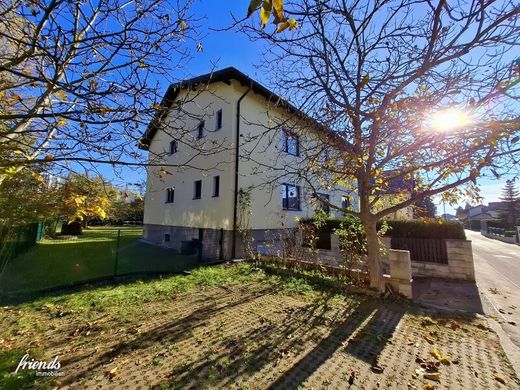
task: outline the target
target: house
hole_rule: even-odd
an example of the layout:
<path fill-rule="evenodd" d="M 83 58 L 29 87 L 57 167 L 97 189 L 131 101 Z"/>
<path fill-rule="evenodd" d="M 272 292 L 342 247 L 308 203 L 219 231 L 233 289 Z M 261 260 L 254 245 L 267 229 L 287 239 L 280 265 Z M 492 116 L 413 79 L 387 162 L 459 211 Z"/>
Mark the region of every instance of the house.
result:
<path fill-rule="evenodd" d="M 413 179 L 401 177 L 398 171 L 393 170 L 384 172 L 383 174 L 387 179 L 384 180 L 385 186 L 379 192 L 374 195 L 377 199 L 373 207 L 376 212 L 378 212 L 410 199 L 413 192 L 414 184 Z M 412 220 L 414 216 L 412 204 L 409 206 L 398 210 L 387 216 L 386 219 L 399 220 Z"/>
<path fill-rule="evenodd" d="M 488 206 L 482 205 L 478 205 L 468 209 L 467 213 L 468 219 L 473 220 L 493 220 L 499 218 L 499 214 L 498 211 L 490 209 L 490 207 Z"/>
<path fill-rule="evenodd" d="M 181 252 L 189 252 L 190 243 L 203 243 L 199 255 L 205 259 L 231 259 L 242 255 L 239 230 L 250 229 L 256 247 L 261 246 L 283 229 L 298 227 L 298 218 L 312 217 L 318 207 L 332 214 L 337 213 L 328 206 L 337 205 L 359 207 L 355 185 L 346 184 L 342 187 L 322 188 L 320 176 L 327 175 L 327 163 L 350 146 L 339 139 L 329 130 L 259 83 L 234 68 L 227 68 L 170 86 L 166 93 L 156 116 L 141 139 L 140 147 L 149 151 L 144 220 L 144 239 L 152 243 L 167 246 Z M 316 168 L 309 167 L 309 160 L 320 162 Z M 318 173 L 309 176 L 308 171 L 314 169 Z"/>
<path fill-rule="evenodd" d="M 454 222 L 458 221 L 458 219 L 455 215 L 447 213 L 443 214 L 442 214 L 440 218 L 446 221 L 449 221 Z"/>

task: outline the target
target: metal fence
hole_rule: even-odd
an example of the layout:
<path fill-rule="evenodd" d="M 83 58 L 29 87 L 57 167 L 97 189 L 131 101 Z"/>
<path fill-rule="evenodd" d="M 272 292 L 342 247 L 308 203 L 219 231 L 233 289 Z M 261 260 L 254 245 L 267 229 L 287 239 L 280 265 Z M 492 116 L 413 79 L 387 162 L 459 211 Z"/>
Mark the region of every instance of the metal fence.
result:
<path fill-rule="evenodd" d="M 44 231 L 43 224 L 39 223 L 30 224 L 21 226 L 14 226 L 6 225 L 0 226 L 0 273 L 6 264 L 12 259 L 22 254 L 27 251 L 32 247 L 43 237 Z"/>
<path fill-rule="evenodd" d="M 448 258 L 445 240 L 441 239 L 434 239 L 430 238 L 426 239 L 422 238 L 413 238 L 393 236 L 391 240 L 391 245 L 392 249 L 408 250 L 410 253 L 410 257 L 412 261 L 423 262 L 430 262 L 442 264 L 448 264 Z"/>
<path fill-rule="evenodd" d="M 12 236 L 14 250 L 11 251 L 0 274 L 0 295 L 41 291 L 110 278 L 136 274 L 178 273 L 200 265 L 197 254 L 183 255 L 170 249 L 159 247 L 142 242 L 142 227 L 97 227 L 85 229 L 81 235 L 57 235 L 53 237 L 46 237 L 35 244 L 37 228 L 33 227 L 29 237 L 34 237 L 31 245 L 19 236 Z"/>

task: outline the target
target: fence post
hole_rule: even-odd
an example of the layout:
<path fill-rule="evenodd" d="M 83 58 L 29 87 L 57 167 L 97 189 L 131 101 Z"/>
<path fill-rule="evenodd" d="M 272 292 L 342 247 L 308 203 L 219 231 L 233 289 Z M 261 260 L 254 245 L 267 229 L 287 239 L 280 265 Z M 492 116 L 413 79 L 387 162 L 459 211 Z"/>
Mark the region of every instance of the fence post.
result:
<path fill-rule="evenodd" d="M 121 233 L 121 229 L 118 229 L 117 239 L 116 248 L 115 260 L 114 267 L 114 276 L 117 276 L 118 263 L 119 253 L 120 237 Z"/>

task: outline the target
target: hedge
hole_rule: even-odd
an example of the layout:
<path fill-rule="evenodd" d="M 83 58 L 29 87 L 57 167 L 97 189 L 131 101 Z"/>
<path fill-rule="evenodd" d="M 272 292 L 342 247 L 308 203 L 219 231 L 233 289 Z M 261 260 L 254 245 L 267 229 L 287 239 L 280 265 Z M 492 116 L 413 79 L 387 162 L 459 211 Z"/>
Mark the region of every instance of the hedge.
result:
<path fill-rule="evenodd" d="M 385 222 L 389 227 L 385 235 L 388 236 L 394 236 L 414 238 L 452 239 L 460 239 L 465 240 L 466 238 L 463 225 L 456 222 L 449 222 L 437 219 L 426 219 L 422 220 L 386 220 Z M 340 228 L 341 224 L 346 228 L 352 223 L 357 223 L 352 219 L 327 219 L 324 226 L 319 230 L 326 229 L 332 233 L 334 230 Z M 312 223 L 313 219 L 302 219 L 299 223 L 306 224 Z M 383 222 L 378 222 L 378 228 L 379 230 Z"/>

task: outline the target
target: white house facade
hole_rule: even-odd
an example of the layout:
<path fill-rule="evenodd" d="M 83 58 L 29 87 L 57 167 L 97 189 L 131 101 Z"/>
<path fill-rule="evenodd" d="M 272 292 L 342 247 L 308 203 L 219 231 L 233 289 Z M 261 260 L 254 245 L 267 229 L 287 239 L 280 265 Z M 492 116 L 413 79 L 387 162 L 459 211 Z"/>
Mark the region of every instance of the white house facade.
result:
<path fill-rule="evenodd" d="M 326 166 L 326 158 L 342 148 L 341 142 L 334 139 L 334 135 L 260 84 L 232 67 L 170 86 L 161 104 L 161 108 L 143 136 L 140 147 L 149 151 L 144 220 L 144 239 L 152 243 L 172 248 L 181 253 L 190 251 L 190 243 L 203 243 L 199 248 L 201 258 L 209 260 L 222 260 L 242 256 L 238 230 L 242 227 L 250 228 L 256 246 L 264 243 L 273 232 L 281 229 L 297 227 L 299 218 L 312 217 L 320 203 L 317 198 L 328 199 L 320 207 L 334 215 L 340 215 L 337 211 L 328 208 L 326 204 L 344 206 L 347 202 L 356 210 L 358 202 L 355 185 L 330 188 L 321 188 L 320 172 L 314 180 L 309 174 L 308 156 L 313 154 Z M 249 198 L 248 206 L 244 207 L 243 198 Z"/>

